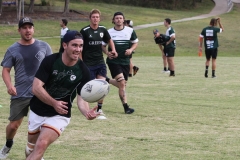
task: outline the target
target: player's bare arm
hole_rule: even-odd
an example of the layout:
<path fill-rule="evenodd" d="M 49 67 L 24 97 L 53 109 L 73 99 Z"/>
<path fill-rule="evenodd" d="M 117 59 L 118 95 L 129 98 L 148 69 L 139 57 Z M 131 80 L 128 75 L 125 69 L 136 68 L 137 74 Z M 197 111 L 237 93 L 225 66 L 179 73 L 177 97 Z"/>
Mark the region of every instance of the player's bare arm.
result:
<path fill-rule="evenodd" d="M 11 77 L 10 74 L 11 68 L 9 68 L 3 67 L 2 73 L 2 77 L 7 88 L 7 91 L 9 95 L 15 96 L 17 95 L 16 88 L 12 85 L 11 81 Z"/>
<path fill-rule="evenodd" d="M 86 118 L 86 119 L 91 120 L 95 119 L 99 114 L 100 116 L 100 113 L 96 112 L 97 108 L 97 106 L 92 109 L 90 109 L 89 104 L 88 102 L 84 101 L 80 95 L 77 95 L 77 104 L 80 111 Z"/>
<path fill-rule="evenodd" d="M 32 91 L 34 95 L 38 97 L 41 101 L 51 106 L 60 114 L 66 114 L 68 113 L 67 109 L 69 108 L 65 105 L 67 105 L 67 102 L 62 101 L 58 101 L 52 98 L 46 91 L 43 87 L 44 83 L 42 81 L 35 77 L 33 83 Z"/>
<path fill-rule="evenodd" d="M 224 30 L 222 23 L 221 25 L 220 17 L 218 17 L 217 20 L 218 23 L 220 28 L 222 29 L 223 32 Z"/>
<path fill-rule="evenodd" d="M 115 58 L 119 55 L 118 54 L 116 51 L 114 43 L 112 39 L 110 39 L 108 44 L 109 44 L 110 47 L 112 51 L 111 52 L 113 58 Z"/>
<path fill-rule="evenodd" d="M 166 45 L 170 44 L 171 42 L 175 40 L 175 35 L 173 35 L 169 38 L 171 39 L 167 42 L 166 41 Z"/>

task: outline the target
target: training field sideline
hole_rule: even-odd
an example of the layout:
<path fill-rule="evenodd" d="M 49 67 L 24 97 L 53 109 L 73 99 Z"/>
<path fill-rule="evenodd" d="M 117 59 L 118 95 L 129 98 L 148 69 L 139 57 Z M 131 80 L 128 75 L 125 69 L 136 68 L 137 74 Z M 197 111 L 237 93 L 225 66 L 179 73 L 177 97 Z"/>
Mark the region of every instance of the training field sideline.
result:
<path fill-rule="evenodd" d="M 240 93 L 239 89 L 240 69 L 239 63 L 240 57 L 222 57 L 220 52 L 217 61 L 216 78 L 204 78 L 205 62 L 205 57 L 185 57 L 175 57 L 176 71 L 176 77 L 170 77 L 166 74 L 161 73 L 162 67 L 162 59 L 159 53 L 159 57 L 133 57 L 133 61 L 140 69 L 136 76 L 130 78 L 127 85 L 128 102 L 131 108 L 135 109 L 134 115 L 124 115 L 122 106 L 118 96 L 118 92 L 115 87 L 111 86 L 109 95 L 105 98 L 103 110 L 108 120 L 98 120 L 88 121 L 80 114 L 74 102 L 73 115 L 70 124 L 57 141 L 51 145 L 44 156 L 46 160 L 124 160 L 156 160 L 179 159 L 189 160 L 216 159 L 232 160 L 240 158 L 239 149 L 240 138 L 239 129 L 240 116 L 239 101 Z M 9 99 L 4 82 L 0 81 L 0 106 L 0 122 L 0 141 L 2 146 L 5 142 L 4 128 L 8 122 L 9 108 Z M 27 131 L 27 119 L 26 117 L 14 141 L 13 148 L 10 153 L 8 159 L 13 160 L 24 159 L 24 150 L 26 145 Z M 91 104 L 92 107 L 97 104 Z"/>

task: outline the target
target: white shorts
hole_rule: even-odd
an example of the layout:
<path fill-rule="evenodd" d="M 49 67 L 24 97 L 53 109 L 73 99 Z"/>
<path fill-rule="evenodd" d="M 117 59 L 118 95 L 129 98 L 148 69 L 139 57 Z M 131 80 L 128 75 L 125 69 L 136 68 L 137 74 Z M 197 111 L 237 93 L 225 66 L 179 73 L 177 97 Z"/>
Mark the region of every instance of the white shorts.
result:
<path fill-rule="evenodd" d="M 28 129 L 28 133 L 30 134 L 34 134 L 38 133 L 41 129 L 43 127 L 45 127 L 53 130 L 60 136 L 61 134 L 68 125 L 70 123 L 70 119 L 72 118 L 68 118 L 63 116 L 58 115 L 51 117 L 45 117 L 39 116 L 32 111 L 30 110 L 29 114 Z"/>

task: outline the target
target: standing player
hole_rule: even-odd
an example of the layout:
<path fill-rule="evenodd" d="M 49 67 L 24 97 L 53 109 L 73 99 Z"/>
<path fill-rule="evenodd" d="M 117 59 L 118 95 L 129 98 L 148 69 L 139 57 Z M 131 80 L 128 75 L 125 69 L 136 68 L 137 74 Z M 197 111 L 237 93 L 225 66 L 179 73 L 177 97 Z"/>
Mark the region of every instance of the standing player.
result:
<path fill-rule="evenodd" d="M 164 47 L 164 53 L 167 58 L 167 60 L 169 67 L 170 71 L 170 75 L 168 76 L 173 77 L 175 76 L 175 72 L 174 57 L 176 45 L 174 44 L 176 43 L 175 38 L 175 32 L 171 25 L 171 19 L 167 18 L 164 21 L 164 26 L 167 27 L 166 33 L 167 34 L 165 35 L 170 37 L 169 41 L 167 41 L 165 46 Z"/>
<path fill-rule="evenodd" d="M 27 117 L 30 100 L 33 96 L 32 89 L 32 85 L 34 76 L 41 62 L 47 55 L 51 55 L 52 53 L 50 46 L 47 43 L 33 38 L 34 30 L 34 26 L 33 22 L 30 18 L 26 17 L 20 20 L 18 26 L 19 27 L 18 31 L 21 37 L 21 39 L 17 42 L 16 42 L 8 48 L 3 60 L 1 64 L 3 67 L 2 73 L 2 77 L 4 81 L 7 88 L 8 94 L 11 94 L 9 123 L 6 128 L 6 143 L 0 151 L 0 159 L 6 159 L 10 150 L 11 150 L 13 143 L 13 139 L 18 129 L 22 122 L 25 115 Z M 11 79 L 10 72 L 13 66 L 14 67 L 15 73 L 15 85 L 12 84 Z"/>
<path fill-rule="evenodd" d="M 93 9 L 90 13 L 89 17 L 90 21 L 90 25 L 87 26 L 81 29 L 80 33 L 83 35 L 84 41 L 83 51 L 80 57 L 88 67 L 90 71 L 91 75 L 91 79 L 104 79 L 105 81 L 106 77 L 107 71 L 105 62 L 103 57 L 102 48 L 102 42 L 108 43 L 112 50 L 111 54 L 115 57 L 117 56 L 117 53 L 116 53 L 114 44 L 107 30 L 104 26 L 100 25 L 99 25 L 101 13 L 98 9 Z M 97 112 L 99 112 L 102 114 L 96 119 L 107 119 L 104 115 L 102 110 L 103 100 L 98 101 L 98 107 Z"/>
<path fill-rule="evenodd" d="M 128 104 L 127 105 L 126 84 L 128 79 L 130 67 L 130 56 L 132 53 L 136 48 L 138 43 L 138 39 L 136 34 L 134 30 L 130 27 L 124 26 L 124 16 L 122 12 L 116 12 L 113 17 L 112 23 L 113 22 L 114 23 L 114 27 L 108 30 L 109 33 L 114 42 L 118 56 L 117 58 L 111 57 L 113 58 L 109 57 L 107 59 L 107 63 L 112 76 L 113 80 L 110 80 L 110 83 L 108 77 L 107 80 L 108 82 L 119 88 L 119 96 L 123 106 L 126 114 L 132 114 L 134 111 L 134 109 L 130 108 Z M 105 46 L 104 52 L 107 53 L 106 47 Z M 111 52 L 111 48 L 109 48 L 110 53 Z M 106 46 L 106 44 L 102 45 Z"/>
<path fill-rule="evenodd" d="M 224 30 L 219 18 L 212 18 L 210 22 L 210 26 L 204 28 L 201 33 L 199 39 L 199 52 L 202 52 L 202 46 L 203 40 L 204 38 L 204 42 L 206 59 L 205 67 L 206 67 L 204 76 L 207 78 L 208 76 L 208 69 L 211 57 L 212 59 L 212 78 L 216 78 L 215 72 L 216 68 L 216 61 L 218 50 L 218 40 L 217 33 L 221 33 Z M 216 27 L 217 25 L 218 23 L 220 28 Z"/>
<path fill-rule="evenodd" d="M 139 67 L 133 65 L 132 58 L 132 54 L 136 52 L 134 50 L 130 56 L 130 68 L 129 77 L 131 77 L 135 75 L 136 75 L 137 71 L 138 73 Z M 133 21 L 131 20 L 125 20 L 124 23 L 124 25 L 129 27 L 132 28 L 133 28 Z"/>
<path fill-rule="evenodd" d="M 64 50 L 62 45 L 63 39 L 63 37 L 69 29 L 68 29 L 67 25 L 68 23 L 67 19 L 62 19 L 60 22 L 61 29 L 60 34 L 60 39 L 61 37 L 60 42 L 60 47 L 59 52 L 63 52 Z"/>
<path fill-rule="evenodd" d="M 26 148 L 26 152 L 27 160 L 40 160 L 43 156 L 48 146 L 56 140 L 61 134 L 70 122 L 72 102 L 76 96 L 77 91 L 77 104 L 80 111 L 88 120 L 92 120 L 99 114 L 94 111 L 98 108 L 90 109 L 88 103 L 82 99 L 80 95 L 81 89 L 90 79 L 90 74 L 87 67 L 79 58 L 79 54 L 81 54 L 83 46 L 83 36 L 77 31 L 68 31 L 63 39 L 63 44 L 64 52 L 54 54 L 45 58 L 41 64 L 35 76 L 33 83 L 33 90 L 34 96 L 31 100 L 30 105 L 30 110 L 28 132 L 28 142 Z"/>

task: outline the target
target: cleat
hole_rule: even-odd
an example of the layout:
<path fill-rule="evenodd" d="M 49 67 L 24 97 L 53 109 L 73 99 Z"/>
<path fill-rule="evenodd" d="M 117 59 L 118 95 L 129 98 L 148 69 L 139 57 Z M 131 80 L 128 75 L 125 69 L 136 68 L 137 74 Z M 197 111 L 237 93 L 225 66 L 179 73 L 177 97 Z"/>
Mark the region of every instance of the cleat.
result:
<path fill-rule="evenodd" d="M 175 74 L 170 74 L 169 77 L 175 77 Z"/>
<path fill-rule="evenodd" d="M 214 75 L 212 75 L 212 78 L 218 78 Z"/>
<path fill-rule="evenodd" d="M 162 73 L 170 73 L 170 70 L 163 70 Z"/>
<path fill-rule="evenodd" d="M 125 114 L 132 114 L 134 111 L 135 110 L 131 108 L 127 108 L 129 109 L 125 110 Z"/>
<path fill-rule="evenodd" d="M 100 114 L 96 119 L 102 120 L 107 119 L 105 116 L 105 115 L 102 110 L 103 109 L 99 109 L 98 113 L 100 113 Z"/>
<path fill-rule="evenodd" d="M 3 160 L 7 158 L 8 154 L 11 149 L 12 148 L 8 148 L 8 147 L 4 145 L 2 149 L 0 151 L 0 160 Z"/>
<path fill-rule="evenodd" d="M 208 79 L 208 71 L 206 70 L 204 75 L 206 79 L 207 77 Z"/>
<path fill-rule="evenodd" d="M 133 76 L 135 76 L 139 69 L 137 66 L 134 66 L 133 69 Z"/>

